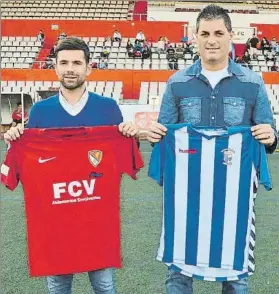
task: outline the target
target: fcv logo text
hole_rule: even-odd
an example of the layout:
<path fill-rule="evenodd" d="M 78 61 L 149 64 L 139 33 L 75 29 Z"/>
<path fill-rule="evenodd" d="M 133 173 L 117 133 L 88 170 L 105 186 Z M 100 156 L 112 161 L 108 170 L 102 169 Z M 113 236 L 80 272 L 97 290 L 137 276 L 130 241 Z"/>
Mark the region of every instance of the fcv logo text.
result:
<path fill-rule="evenodd" d="M 67 182 L 54 183 L 53 186 L 53 190 L 54 198 L 57 199 L 61 199 L 62 195 L 68 194 L 73 197 L 78 197 L 85 194 L 86 192 L 87 196 L 89 196 L 93 195 L 96 179 L 89 179 L 91 180 L 72 181 L 67 183 Z"/>

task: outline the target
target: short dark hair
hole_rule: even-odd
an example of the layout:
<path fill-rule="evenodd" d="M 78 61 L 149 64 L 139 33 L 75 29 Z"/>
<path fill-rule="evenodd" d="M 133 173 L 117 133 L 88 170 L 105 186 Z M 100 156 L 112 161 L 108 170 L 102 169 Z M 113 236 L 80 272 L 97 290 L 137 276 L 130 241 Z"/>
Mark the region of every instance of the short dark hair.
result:
<path fill-rule="evenodd" d="M 55 49 L 55 55 L 57 60 L 58 51 L 59 52 L 63 50 L 80 50 L 84 52 L 84 55 L 86 63 L 88 64 L 90 59 L 90 51 L 88 46 L 82 39 L 75 37 L 68 37 L 64 39 L 59 41 L 56 48 Z"/>
<path fill-rule="evenodd" d="M 229 32 L 232 32 L 232 27 L 231 20 L 226 10 L 223 8 L 214 4 L 213 4 L 206 6 L 199 14 L 196 23 L 196 28 L 197 32 L 199 30 L 200 22 L 202 19 L 206 20 L 210 20 L 223 19 L 226 27 Z"/>
<path fill-rule="evenodd" d="M 22 105 L 22 102 L 18 102 L 17 105 L 18 106 Z"/>

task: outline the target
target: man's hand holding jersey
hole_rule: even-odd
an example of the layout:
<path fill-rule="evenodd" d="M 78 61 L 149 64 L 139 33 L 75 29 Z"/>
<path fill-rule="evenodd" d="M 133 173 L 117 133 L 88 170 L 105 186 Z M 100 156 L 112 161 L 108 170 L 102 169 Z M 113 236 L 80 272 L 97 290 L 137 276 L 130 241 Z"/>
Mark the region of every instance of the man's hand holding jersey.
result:
<path fill-rule="evenodd" d="M 137 125 L 135 123 L 131 122 L 123 122 L 119 124 L 118 128 L 120 132 L 123 135 L 127 137 L 133 137 L 137 135 L 138 135 L 139 129 Z"/>
<path fill-rule="evenodd" d="M 8 144 L 12 141 L 16 140 L 22 135 L 24 130 L 24 126 L 21 124 L 19 124 L 15 126 L 10 128 L 4 135 L 4 141 L 7 145 Z"/>
<path fill-rule="evenodd" d="M 259 124 L 257 125 L 256 125 L 251 128 L 252 134 L 255 138 L 256 139 L 260 141 L 260 143 L 265 144 L 263 145 L 271 146 L 275 143 L 276 137 L 273 129 L 270 124 Z"/>
<path fill-rule="evenodd" d="M 160 141 L 162 138 L 162 137 L 166 135 L 167 128 L 161 124 L 157 122 L 152 122 L 152 123 L 148 129 L 147 132 L 148 130 L 146 137 L 147 140 L 152 143 L 156 143 Z"/>

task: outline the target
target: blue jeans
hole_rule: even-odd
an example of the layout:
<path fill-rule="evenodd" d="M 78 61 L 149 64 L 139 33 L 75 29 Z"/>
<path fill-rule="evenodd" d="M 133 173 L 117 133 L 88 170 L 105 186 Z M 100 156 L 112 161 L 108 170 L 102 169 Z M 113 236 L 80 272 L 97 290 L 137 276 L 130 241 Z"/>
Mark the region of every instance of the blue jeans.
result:
<path fill-rule="evenodd" d="M 114 274 L 114 270 L 110 268 L 105 269 L 88 272 L 89 279 L 93 289 L 96 294 L 116 294 L 113 276 Z M 72 287 L 73 273 L 68 275 L 64 275 L 52 276 L 47 277 L 47 283 L 49 294 L 72 294 Z"/>
<path fill-rule="evenodd" d="M 167 279 L 166 282 L 166 293 L 169 294 L 193 294 L 193 278 L 189 277 L 186 276 L 178 272 L 171 270 L 169 270 L 169 274 Z M 248 294 L 248 283 L 247 279 L 243 279 L 237 281 L 223 282 L 222 289 L 222 294 Z"/>

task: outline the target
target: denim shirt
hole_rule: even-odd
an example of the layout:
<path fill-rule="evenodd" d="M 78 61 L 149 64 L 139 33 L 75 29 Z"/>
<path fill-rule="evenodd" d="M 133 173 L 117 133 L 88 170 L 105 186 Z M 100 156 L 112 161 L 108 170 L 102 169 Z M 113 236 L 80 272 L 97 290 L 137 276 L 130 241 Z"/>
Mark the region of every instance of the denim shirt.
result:
<path fill-rule="evenodd" d="M 273 128 L 277 137 L 277 133 L 274 126 L 273 117 L 264 82 L 260 76 L 251 70 L 243 67 L 237 64 L 230 59 L 228 69 L 229 75 L 221 80 L 213 89 L 205 76 L 200 73 L 202 69 L 200 59 L 188 68 L 179 71 L 170 77 L 163 97 L 158 121 L 163 124 L 188 123 L 198 126 L 212 126 L 221 127 L 257 125 L 258 124 L 270 124 Z M 277 145 L 277 138 L 274 143 L 271 147 L 267 147 L 268 152 L 273 152 Z"/>

